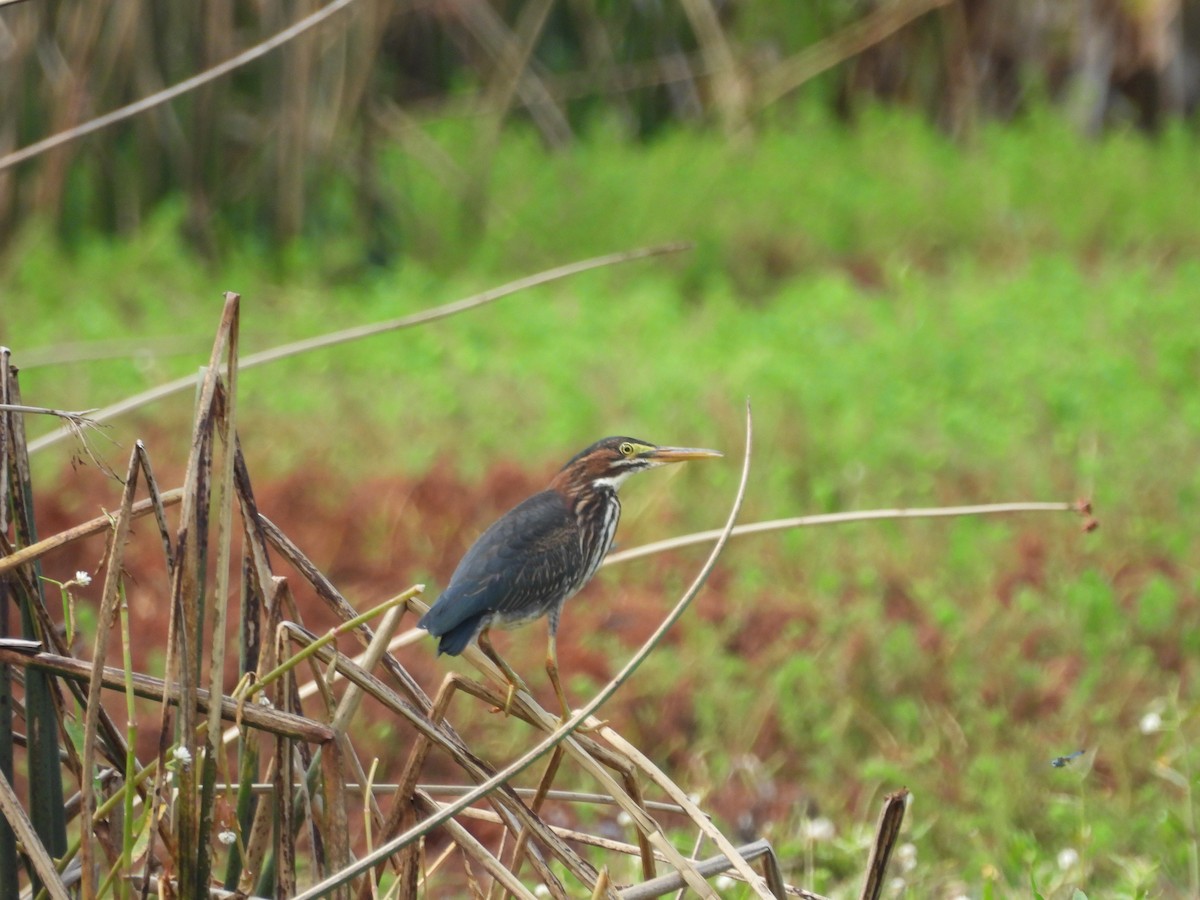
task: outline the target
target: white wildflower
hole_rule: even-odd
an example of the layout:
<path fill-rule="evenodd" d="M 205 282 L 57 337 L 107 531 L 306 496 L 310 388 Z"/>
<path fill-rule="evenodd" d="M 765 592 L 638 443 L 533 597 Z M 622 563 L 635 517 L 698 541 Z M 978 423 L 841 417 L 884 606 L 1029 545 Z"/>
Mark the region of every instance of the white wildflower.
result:
<path fill-rule="evenodd" d="M 1151 711 L 1143 715 L 1139 723 L 1139 730 L 1144 734 L 1151 734 L 1162 730 L 1163 722 L 1161 714 L 1156 711 Z"/>
<path fill-rule="evenodd" d="M 1078 852 L 1072 848 L 1066 848 L 1059 851 L 1057 855 L 1057 864 L 1060 870 L 1067 871 L 1073 869 L 1079 862 L 1080 858 Z"/>
<path fill-rule="evenodd" d="M 894 877 L 889 881 L 888 888 L 889 892 L 893 895 L 899 895 L 903 893 L 907 886 L 907 882 L 901 877 Z"/>
<path fill-rule="evenodd" d="M 715 888 L 721 892 L 727 892 L 734 888 L 737 883 L 732 877 L 722 874 L 717 877 L 714 882 Z"/>
<path fill-rule="evenodd" d="M 626 811 L 622 810 L 617 817 L 617 823 L 622 826 L 625 827 L 632 825 L 634 820 L 632 816 Z"/>
<path fill-rule="evenodd" d="M 181 745 L 175 748 L 173 754 L 174 760 L 180 764 L 185 768 L 191 764 L 192 760 L 192 756 L 186 747 Z"/>
<path fill-rule="evenodd" d="M 92 579 L 89 573 L 82 570 L 80 570 L 75 573 L 74 581 L 81 586 L 87 586 L 91 584 Z"/>
<path fill-rule="evenodd" d="M 230 829 L 225 829 L 218 833 L 217 838 L 223 845 L 228 846 L 232 845 L 237 839 L 236 833 Z"/>
<path fill-rule="evenodd" d="M 917 865 L 917 848 L 912 842 L 907 842 L 896 848 L 896 859 L 901 871 L 905 873 L 911 872 Z"/>
<path fill-rule="evenodd" d="M 535 896 L 542 897 L 546 897 L 551 896 L 551 892 L 547 885 L 543 884 L 538 884 L 534 890 Z"/>
<path fill-rule="evenodd" d="M 805 835 L 807 838 L 817 842 L 832 840 L 837 832 L 834 823 L 829 819 L 825 817 L 817 817 L 807 821 L 805 827 Z"/>

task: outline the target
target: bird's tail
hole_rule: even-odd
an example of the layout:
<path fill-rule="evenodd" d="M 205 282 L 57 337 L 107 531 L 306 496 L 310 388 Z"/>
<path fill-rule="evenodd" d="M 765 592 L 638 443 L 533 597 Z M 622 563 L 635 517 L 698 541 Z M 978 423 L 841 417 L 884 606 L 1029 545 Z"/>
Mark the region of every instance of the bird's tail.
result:
<path fill-rule="evenodd" d="M 477 623 L 473 621 L 465 621 L 439 636 L 438 654 L 445 654 L 456 656 L 460 654 L 475 636 Z"/>
<path fill-rule="evenodd" d="M 443 616 L 436 615 L 438 608 L 435 604 L 418 622 L 418 627 L 423 628 L 439 639 L 438 654 L 459 655 L 474 637 L 480 624 L 478 618 L 472 618 L 455 624 L 447 629 L 444 622 L 439 621 Z"/>

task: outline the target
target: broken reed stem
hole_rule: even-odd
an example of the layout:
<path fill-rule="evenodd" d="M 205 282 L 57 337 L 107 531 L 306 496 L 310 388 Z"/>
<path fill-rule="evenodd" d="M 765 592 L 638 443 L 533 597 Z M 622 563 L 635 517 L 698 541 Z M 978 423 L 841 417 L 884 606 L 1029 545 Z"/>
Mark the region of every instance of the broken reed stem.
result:
<path fill-rule="evenodd" d="M 113 524 L 112 515 L 104 514 L 23 548 L 0 558 L 0 575 L 33 561 L 56 549 L 78 540 L 110 529 Z M 132 521 L 151 513 L 158 515 L 160 510 L 178 504 L 183 498 L 183 488 L 177 488 L 134 503 L 129 515 Z"/>
<path fill-rule="evenodd" d="M 324 743 L 334 738 L 333 730 L 322 723 L 294 714 L 253 704 L 243 704 L 229 696 L 223 694 L 219 700 L 222 720 L 240 722 L 255 729 L 312 743 Z M 0 647 L 0 664 L 35 669 L 85 683 L 90 677 L 92 665 L 77 659 L 48 653 L 27 654 Z M 180 685 L 139 673 L 132 673 L 131 680 L 135 694 L 145 699 L 162 700 L 165 694 L 168 705 L 178 705 L 180 698 Z M 106 666 L 102 671 L 102 683 L 105 688 L 124 691 L 126 683 L 125 673 L 120 669 Z M 208 713 L 210 700 L 208 690 L 200 689 L 195 696 L 200 712 Z"/>
<path fill-rule="evenodd" d="M 132 864 L 135 845 L 135 837 L 133 825 L 134 803 L 137 793 L 128 783 L 137 768 L 135 750 L 138 732 L 133 676 L 132 643 L 128 604 L 123 581 L 120 586 L 120 618 L 127 720 L 126 731 L 127 752 L 126 769 L 126 783 L 124 787 L 124 807 L 122 819 L 122 854 L 126 867 Z"/>
<path fill-rule="evenodd" d="M 93 829 L 94 781 L 91 774 L 94 770 L 103 677 L 109 635 L 117 620 L 125 548 L 130 529 L 130 516 L 139 468 L 139 452 L 136 446 L 131 453 L 120 506 L 110 538 L 105 564 L 105 577 L 94 643 L 85 715 L 81 771 L 81 833 L 83 837 L 81 848 L 81 894 L 86 897 L 95 896 L 92 848 Z"/>
<path fill-rule="evenodd" d="M 886 883 L 886 869 L 893 849 L 899 837 L 909 793 L 905 787 L 886 796 L 877 827 L 877 833 L 870 852 L 864 884 L 860 896 L 860 900 L 879 900 Z"/>
<path fill-rule="evenodd" d="M 414 585 L 404 592 L 355 617 L 332 628 L 324 635 L 315 639 L 249 686 L 245 693 L 246 700 L 263 690 L 284 675 L 293 671 L 299 664 L 316 656 L 328 645 L 362 625 L 400 605 L 407 604 L 408 600 L 421 594 L 425 585 Z M 293 623 L 283 623 L 280 628 L 288 628 Z"/>
<path fill-rule="evenodd" d="M 67 891 L 48 851 L 40 839 L 7 778 L 0 771 L 0 810 L 17 838 L 21 841 L 25 853 L 32 863 L 33 869 L 41 883 L 42 888 L 54 900 L 69 900 L 70 896 Z"/>

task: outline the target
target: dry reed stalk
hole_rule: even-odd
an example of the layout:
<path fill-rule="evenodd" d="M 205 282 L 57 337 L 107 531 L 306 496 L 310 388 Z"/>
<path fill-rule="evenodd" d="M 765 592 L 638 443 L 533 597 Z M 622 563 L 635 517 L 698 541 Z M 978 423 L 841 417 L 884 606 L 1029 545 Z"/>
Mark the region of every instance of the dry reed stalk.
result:
<path fill-rule="evenodd" d="M 881 811 L 876 836 L 872 844 L 860 900 L 878 900 L 886 885 L 886 869 L 893 849 L 898 839 L 909 795 L 908 789 L 902 789 L 886 795 Z"/>
<path fill-rule="evenodd" d="M 783 61 L 761 77 L 756 100 L 761 109 L 772 105 L 808 81 L 825 71 L 883 41 L 916 19 L 931 11 L 947 5 L 955 0 L 901 0 L 877 7 L 854 23 Z"/>
<path fill-rule="evenodd" d="M 105 560 L 105 578 L 93 647 L 92 668 L 88 687 L 81 768 L 86 777 L 81 777 L 81 893 L 85 897 L 95 896 L 93 846 L 95 800 L 93 790 L 93 779 L 86 776 L 94 769 L 104 668 L 110 632 L 117 622 L 120 583 L 125 549 L 131 526 L 131 511 L 144 449 L 139 441 L 131 453 L 123 493 L 110 538 Z"/>
<path fill-rule="evenodd" d="M 48 553 L 81 539 L 108 530 L 113 524 L 109 515 L 101 515 L 6 555 L 0 558 L 0 575 L 38 559 Z M 160 526 L 165 527 L 164 509 L 182 501 L 183 492 L 180 487 L 163 493 L 155 493 L 151 498 L 135 502 L 130 511 L 131 520 L 139 518 L 153 512 L 160 520 Z"/>
<path fill-rule="evenodd" d="M 24 704 L 28 744 L 27 750 L 31 825 L 49 856 L 62 856 L 67 845 L 62 775 L 59 760 L 59 736 L 63 728 L 63 701 L 56 683 L 41 671 L 26 676 Z M 11 526 L 16 548 L 37 543 L 33 504 L 33 492 L 23 415 L 7 410 L 0 414 L 0 467 L 4 478 L 0 505 L 12 513 L 3 517 L 0 550 L 9 551 L 7 532 Z M 10 634 L 10 600 L 15 600 L 20 613 L 22 636 L 49 643 L 58 637 L 45 606 L 40 564 L 35 561 L 3 578 L 4 591 L 0 599 L 0 626 L 6 636 Z M 9 672 L 5 670 L 0 681 L 0 697 L 4 711 L 0 723 L 0 744 L 5 745 L 0 760 L 0 773 L 11 782 L 13 775 L 12 737 L 12 692 Z M 16 833 L 22 825 L 8 818 L 11 828 L 0 832 L 0 866 L 0 886 L 9 887 L 16 881 Z M 0 404 L 19 407 L 23 405 L 15 366 L 11 366 L 9 349 L 0 347 Z M 80 767 L 70 741 L 65 744 L 72 772 L 80 776 Z"/>
<path fill-rule="evenodd" d="M 224 398 L 218 390 L 222 359 L 228 354 L 228 369 L 236 368 L 239 296 L 228 293 L 211 354 L 200 386 L 176 542 L 177 562 L 171 584 L 167 677 L 179 681 L 181 695 L 175 732 L 178 744 L 177 799 L 173 812 L 175 831 L 182 852 L 176 861 L 180 888 L 186 893 L 195 893 L 207 886 L 207 853 L 189 853 L 190 848 L 206 847 L 211 795 L 202 788 L 215 761 L 210 753 L 201 754 L 196 739 L 205 631 L 205 617 L 214 444 L 219 421 L 226 413 Z M 172 726 L 164 697 L 161 746 Z M 205 770 L 197 775 L 201 763 Z"/>
<path fill-rule="evenodd" d="M 240 723 L 248 727 L 272 734 L 313 743 L 325 743 L 335 739 L 334 731 L 325 724 L 281 710 L 249 704 L 241 704 L 237 698 L 222 694 L 217 703 L 223 721 Z M 53 674 L 75 682 L 86 683 L 91 677 L 92 664 L 71 657 L 42 652 L 29 654 L 0 646 L 0 663 Z M 179 684 L 141 673 L 133 673 L 134 691 L 139 698 L 162 701 L 164 695 L 169 706 L 177 705 L 182 698 Z M 124 692 L 125 676 L 123 669 L 105 666 L 101 673 L 101 682 L 104 688 Z M 200 713 L 207 714 L 211 701 L 208 691 L 200 688 L 194 697 Z"/>
<path fill-rule="evenodd" d="M 333 346 L 396 330 L 406 329 L 466 312 L 524 290 L 596 269 L 683 251 L 691 248 L 691 243 L 678 241 L 604 255 L 563 265 L 519 279 L 475 295 L 410 315 L 368 325 L 355 327 L 278 346 L 240 359 L 239 369 L 244 370 L 314 350 Z M 98 410 L 90 417 L 93 422 L 102 423 L 125 413 L 138 409 L 154 401 L 200 385 L 202 376 L 193 375 L 179 378 Z M 29 453 L 35 453 L 72 435 L 70 428 L 62 428 L 49 433 L 29 443 Z"/>
<path fill-rule="evenodd" d="M 735 136 L 741 134 L 747 126 L 746 103 L 746 93 L 731 44 L 711 0 L 681 0 L 681 4 L 702 49 L 705 62 L 710 73 L 717 112 L 726 135 Z"/>
<path fill-rule="evenodd" d="M 43 844 L 37 831 L 27 815 L 5 774 L 0 771 L 0 811 L 15 836 L 20 839 L 24 851 L 29 857 L 42 886 L 53 900 L 69 900 L 69 894 L 57 871 L 50 853 Z"/>

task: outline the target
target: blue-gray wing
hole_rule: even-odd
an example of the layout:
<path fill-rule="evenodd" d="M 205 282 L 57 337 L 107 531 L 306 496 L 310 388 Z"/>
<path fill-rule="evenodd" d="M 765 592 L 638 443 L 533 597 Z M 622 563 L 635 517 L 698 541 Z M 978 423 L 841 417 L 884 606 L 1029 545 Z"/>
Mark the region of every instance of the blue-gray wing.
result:
<path fill-rule="evenodd" d="M 575 518 L 560 494 L 547 490 L 529 498 L 491 525 L 468 551 L 456 569 L 447 588 L 418 624 L 440 639 L 439 652 L 458 654 L 489 619 L 496 619 L 498 624 L 514 624 L 543 615 L 574 587 L 584 568 Z"/>

